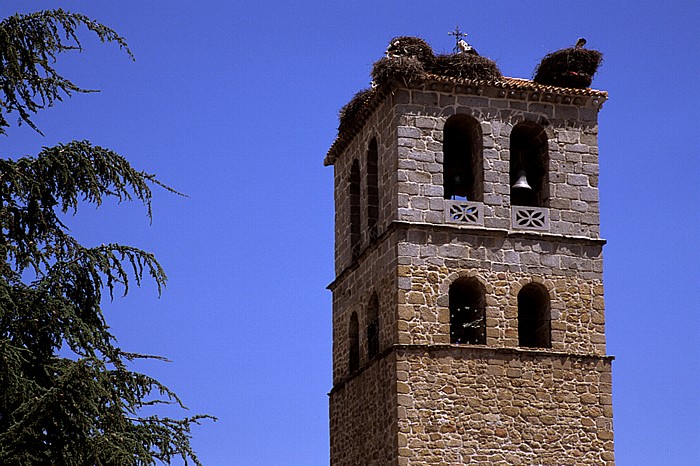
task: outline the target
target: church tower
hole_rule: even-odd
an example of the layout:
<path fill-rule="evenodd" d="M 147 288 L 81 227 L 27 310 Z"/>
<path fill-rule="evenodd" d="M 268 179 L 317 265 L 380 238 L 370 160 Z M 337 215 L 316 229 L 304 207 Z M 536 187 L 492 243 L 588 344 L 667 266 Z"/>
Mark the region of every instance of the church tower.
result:
<path fill-rule="evenodd" d="M 603 240 L 599 234 L 597 117 L 608 93 L 588 88 L 562 87 L 513 78 L 464 79 L 428 70 L 417 79 L 395 79 L 357 95 L 324 162 L 334 167 L 335 217 L 335 280 L 328 286 L 333 295 L 333 387 L 330 393 L 331 464 L 335 466 L 402 466 L 483 464 L 498 465 L 614 465 L 611 388 L 611 356 L 606 355 L 602 267 Z"/>

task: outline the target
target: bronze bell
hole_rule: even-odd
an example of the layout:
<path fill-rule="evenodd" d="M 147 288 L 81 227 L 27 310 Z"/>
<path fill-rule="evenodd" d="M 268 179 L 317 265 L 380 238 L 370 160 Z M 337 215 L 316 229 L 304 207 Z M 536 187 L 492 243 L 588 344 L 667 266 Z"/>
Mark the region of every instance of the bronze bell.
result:
<path fill-rule="evenodd" d="M 518 178 L 517 180 L 512 186 L 513 189 L 532 189 L 527 180 L 527 175 L 525 170 L 520 170 L 518 173 Z"/>

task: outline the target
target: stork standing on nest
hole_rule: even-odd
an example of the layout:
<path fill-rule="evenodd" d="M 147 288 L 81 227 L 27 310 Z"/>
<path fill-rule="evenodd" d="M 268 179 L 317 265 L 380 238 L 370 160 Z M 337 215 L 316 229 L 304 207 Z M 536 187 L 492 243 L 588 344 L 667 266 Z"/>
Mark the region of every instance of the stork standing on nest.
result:
<path fill-rule="evenodd" d="M 464 40 L 460 39 L 457 43 L 457 45 L 461 53 L 475 54 L 478 55 L 478 54 L 474 48 Z"/>
<path fill-rule="evenodd" d="M 477 51 L 468 43 L 463 39 L 467 34 L 460 31 L 459 26 L 456 26 L 455 31 L 447 33 L 450 35 L 454 36 L 456 40 L 456 45 L 454 51 L 458 53 L 464 53 L 478 55 Z"/>

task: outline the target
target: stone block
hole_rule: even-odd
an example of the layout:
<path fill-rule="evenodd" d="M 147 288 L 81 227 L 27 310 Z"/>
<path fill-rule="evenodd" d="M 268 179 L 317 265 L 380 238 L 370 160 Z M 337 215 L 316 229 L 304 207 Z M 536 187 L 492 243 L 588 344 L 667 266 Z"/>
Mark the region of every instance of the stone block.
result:
<path fill-rule="evenodd" d="M 439 224 L 443 223 L 444 221 L 444 215 L 442 211 L 438 212 L 434 211 L 429 211 L 424 213 L 424 221 L 428 223 Z"/>
<path fill-rule="evenodd" d="M 423 210 L 427 210 L 429 207 L 429 200 L 423 197 L 414 196 L 412 197 L 411 198 L 411 207 L 415 209 Z"/>
<path fill-rule="evenodd" d="M 413 209 L 408 209 L 398 208 L 398 216 L 399 220 L 403 221 L 416 222 L 421 222 L 421 212 Z"/>
<path fill-rule="evenodd" d="M 565 119 L 574 120 L 579 120 L 579 109 L 575 107 L 562 105 L 555 106 L 555 118 L 562 120 L 567 120 Z"/>
<path fill-rule="evenodd" d="M 399 193 L 405 194 L 413 196 L 414 195 L 418 195 L 420 191 L 418 184 L 410 182 L 400 182 L 398 187 Z M 404 173 L 407 175 L 406 177 L 408 179 L 408 174 L 413 172 L 399 172 L 399 174 Z"/>
<path fill-rule="evenodd" d="M 598 202 L 598 189 L 589 187 L 582 187 L 580 193 L 580 200 L 584 201 L 593 202 Z"/>
<path fill-rule="evenodd" d="M 558 198 L 574 200 L 579 200 L 579 188 L 563 184 L 561 184 L 556 186 L 556 190 L 555 194 Z"/>
<path fill-rule="evenodd" d="M 573 130 L 565 130 L 557 132 L 557 140 L 562 143 L 571 144 L 579 142 L 580 135 L 579 131 Z"/>
<path fill-rule="evenodd" d="M 589 179 L 587 175 L 579 174 L 570 174 L 568 175 L 567 176 L 567 183 L 574 186 L 588 186 L 589 184 Z"/>
<path fill-rule="evenodd" d="M 534 113 L 540 114 L 552 118 L 554 114 L 554 109 L 551 104 L 541 103 L 530 103 L 528 107 L 528 111 Z"/>
<path fill-rule="evenodd" d="M 439 106 L 442 108 L 453 106 L 454 106 L 456 102 L 456 98 L 454 95 L 446 94 L 440 94 L 439 97 Z"/>
<path fill-rule="evenodd" d="M 413 138 L 417 139 L 422 137 L 422 131 L 418 128 L 411 126 L 399 126 L 397 130 L 398 136 L 400 138 Z"/>
<path fill-rule="evenodd" d="M 443 212 L 445 207 L 444 199 L 440 198 L 431 198 L 429 201 L 429 206 L 430 210 L 433 210 Z"/>
<path fill-rule="evenodd" d="M 413 91 L 411 94 L 411 102 L 413 105 L 417 105 L 434 107 L 438 106 L 439 99 L 437 93 L 428 92 L 420 91 Z"/>
<path fill-rule="evenodd" d="M 433 129 L 437 128 L 437 120 L 433 118 L 419 116 L 415 118 L 415 124 L 418 128 L 429 129 Z"/>
<path fill-rule="evenodd" d="M 457 105 L 461 107 L 474 108 L 481 108 L 489 106 L 489 99 L 484 97 L 462 96 L 457 96 Z"/>
<path fill-rule="evenodd" d="M 440 185 L 441 186 L 429 185 L 422 185 L 421 188 L 421 194 L 427 197 L 438 197 L 442 198 L 444 192 L 444 188 Z"/>

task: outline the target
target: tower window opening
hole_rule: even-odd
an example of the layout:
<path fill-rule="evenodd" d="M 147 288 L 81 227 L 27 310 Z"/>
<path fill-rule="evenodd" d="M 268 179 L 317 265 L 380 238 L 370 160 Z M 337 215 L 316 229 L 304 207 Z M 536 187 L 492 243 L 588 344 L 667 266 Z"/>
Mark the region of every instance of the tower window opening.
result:
<path fill-rule="evenodd" d="M 377 235 L 377 227 L 379 204 L 378 181 L 378 150 L 376 138 L 372 138 L 368 146 L 367 159 L 367 210 L 368 228 L 371 239 L 375 239 Z"/>
<path fill-rule="evenodd" d="M 353 258 L 356 258 L 359 254 L 361 238 L 361 218 L 360 195 L 360 169 L 358 160 L 356 158 L 352 164 L 349 182 L 350 186 L 350 194 L 349 198 L 350 204 L 350 240 Z"/>
<path fill-rule="evenodd" d="M 450 341 L 454 344 L 486 344 L 485 305 L 485 295 L 483 287 L 476 278 L 456 280 L 450 287 L 449 293 L 450 327 Z"/>
<path fill-rule="evenodd" d="M 522 288 L 518 295 L 518 327 L 519 345 L 523 347 L 546 348 L 551 348 L 551 316 L 549 295 L 545 287 L 539 284 L 530 283 Z"/>
<path fill-rule="evenodd" d="M 357 313 L 353 312 L 350 319 L 349 332 L 349 372 L 352 373 L 359 369 L 360 358 L 359 339 L 359 325 Z"/>
<path fill-rule="evenodd" d="M 538 124 L 531 122 L 523 122 L 513 128 L 510 139 L 510 187 L 511 205 L 534 207 L 548 207 L 549 200 L 548 151 L 548 139 L 544 128 Z"/>
<path fill-rule="evenodd" d="M 367 330 L 368 359 L 370 359 L 376 356 L 379 352 L 379 301 L 376 293 L 374 293 L 370 299 L 367 310 L 367 321 L 368 319 Z"/>
<path fill-rule="evenodd" d="M 443 136 L 444 171 L 443 176 L 444 198 L 483 202 L 483 171 L 482 148 L 482 133 L 480 124 L 477 120 L 467 115 L 459 114 L 451 117 L 445 122 Z"/>

